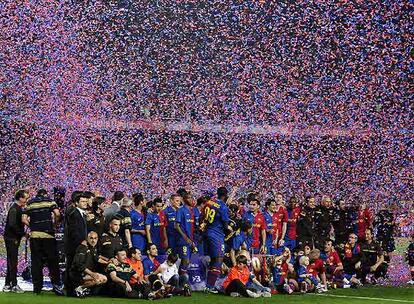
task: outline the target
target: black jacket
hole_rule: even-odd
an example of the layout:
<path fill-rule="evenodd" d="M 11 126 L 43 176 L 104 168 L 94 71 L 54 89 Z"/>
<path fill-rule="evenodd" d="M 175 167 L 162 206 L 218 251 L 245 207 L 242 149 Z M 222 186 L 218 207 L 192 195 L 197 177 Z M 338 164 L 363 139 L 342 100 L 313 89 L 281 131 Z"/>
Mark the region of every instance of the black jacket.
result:
<path fill-rule="evenodd" d="M 315 211 L 315 230 L 319 235 L 324 236 L 328 236 L 331 229 L 332 222 L 334 218 L 334 209 L 332 208 L 328 208 L 324 206 L 318 206 Z"/>
<path fill-rule="evenodd" d="M 77 208 L 73 208 L 70 210 L 68 210 L 68 214 L 65 215 L 66 222 L 64 244 L 65 242 L 65 250 L 66 254 L 73 255 L 75 254 L 76 250 L 81 243 L 83 241 L 87 239 L 87 227 L 86 220 Z"/>
<path fill-rule="evenodd" d="M 77 247 L 76 251 L 71 267 L 70 271 L 74 273 L 76 273 L 83 276 L 83 274 L 86 268 L 92 271 L 95 271 L 98 260 L 97 248 L 82 244 Z"/>
<path fill-rule="evenodd" d="M 311 208 L 307 206 L 305 206 L 302 210 L 298 218 L 297 225 L 297 230 L 298 240 L 302 237 L 307 238 L 311 238 L 314 236 L 315 224 L 315 214 L 316 208 Z"/>
<path fill-rule="evenodd" d="M 25 234 L 24 228 L 24 224 L 22 222 L 22 216 L 23 212 L 21 207 L 16 203 L 14 203 L 10 208 L 7 215 L 6 224 L 4 232 L 4 238 L 7 239 L 18 239 L 20 240 Z"/>

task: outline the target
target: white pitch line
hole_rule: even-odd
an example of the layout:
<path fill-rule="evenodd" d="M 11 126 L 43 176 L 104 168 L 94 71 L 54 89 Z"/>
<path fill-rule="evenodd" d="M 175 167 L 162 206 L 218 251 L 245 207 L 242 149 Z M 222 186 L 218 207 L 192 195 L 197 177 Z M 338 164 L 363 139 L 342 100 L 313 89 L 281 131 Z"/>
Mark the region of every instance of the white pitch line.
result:
<path fill-rule="evenodd" d="M 414 301 L 406 300 L 393 299 L 383 298 L 366 297 L 354 296 L 339 295 L 323 294 L 309 294 L 312 295 L 322 296 L 329 297 L 346 298 L 361 299 L 366 300 L 385 301 L 393 302 L 406 303 L 414 303 Z"/>

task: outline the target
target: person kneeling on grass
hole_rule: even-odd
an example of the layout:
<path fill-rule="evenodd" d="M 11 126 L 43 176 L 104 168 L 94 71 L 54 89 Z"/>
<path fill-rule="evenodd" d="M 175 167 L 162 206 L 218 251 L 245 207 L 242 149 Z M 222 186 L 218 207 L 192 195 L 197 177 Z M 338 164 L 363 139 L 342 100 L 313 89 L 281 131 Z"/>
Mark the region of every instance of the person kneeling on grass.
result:
<path fill-rule="evenodd" d="M 325 241 L 324 246 L 324 251 L 321 255 L 321 259 L 324 261 L 326 270 L 326 277 L 329 285 L 333 288 L 346 288 L 350 285 L 345 285 L 343 281 L 344 277 L 343 270 L 343 265 L 338 253 L 335 249 L 333 245 L 333 241 L 329 239 Z"/>
<path fill-rule="evenodd" d="M 142 261 L 142 255 L 140 250 L 135 247 L 132 247 L 127 249 L 127 259 L 125 260 L 127 264 L 129 264 L 136 273 L 136 277 L 135 275 L 131 277 L 129 282 L 131 286 L 138 285 L 138 289 L 143 290 L 145 290 L 145 293 L 149 292 L 151 288 L 150 287 L 149 282 L 146 281 L 144 277 L 144 269 Z"/>
<path fill-rule="evenodd" d="M 371 228 L 367 228 L 365 231 L 365 241 L 361 245 L 361 251 L 362 255 L 361 262 L 361 283 L 364 284 L 367 282 L 367 276 L 370 275 L 370 280 L 368 281 L 372 284 L 376 284 L 378 278 L 386 276 L 388 265 L 384 260 L 384 253 L 382 248 L 380 244 L 373 239 L 373 232 Z"/>
<path fill-rule="evenodd" d="M 178 295 L 191 296 L 191 291 L 190 287 L 188 283 L 188 275 L 186 274 L 178 275 L 178 268 L 176 264 L 178 257 L 176 254 L 172 253 L 168 255 L 168 256 L 166 261 L 160 265 L 161 273 L 161 278 L 164 284 L 171 294 Z"/>
<path fill-rule="evenodd" d="M 96 247 L 98 240 L 98 235 L 95 231 L 88 232 L 87 240 L 80 244 L 76 250 L 75 255 L 69 272 L 69 276 L 75 287 L 76 285 L 75 293 L 77 297 L 82 297 L 88 295 L 90 292 L 90 288 L 96 287 L 105 284 L 107 281 L 107 277 L 104 275 L 97 272 L 96 271 L 98 260 L 97 248 Z"/>
<path fill-rule="evenodd" d="M 142 282 L 142 278 L 138 276 L 134 269 L 126 262 L 127 255 L 125 249 L 119 249 L 116 254 L 116 261 L 109 263 L 107 267 L 107 273 L 109 274 L 110 280 L 108 283 L 108 291 L 112 297 L 124 297 L 129 298 L 148 299 L 152 299 L 155 297 L 153 293 L 151 293 L 148 285 Z M 133 284 L 130 282 L 133 277 L 137 283 Z"/>
<path fill-rule="evenodd" d="M 246 297 L 257 298 L 261 296 L 261 295 L 248 289 L 246 286 L 250 279 L 256 284 L 261 285 L 250 271 L 247 265 L 247 257 L 243 255 L 239 255 L 236 259 L 236 266 L 232 267 L 223 283 L 223 287 L 225 294 L 235 297 L 242 296 Z M 272 295 L 269 293 L 262 293 L 262 296 L 268 297 Z"/>
<path fill-rule="evenodd" d="M 361 282 L 357 277 L 361 277 L 361 265 L 362 257 L 361 248 L 359 244 L 357 243 L 358 239 L 357 235 L 354 232 L 349 235 L 348 241 L 345 245 L 343 251 L 343 259 L 342 257 L 344 272 L 344 277 L 343 279 L 344 287 L 353 287 L 355 288 L 363 286 Z"/>
<path fill-rule="evenodd" d="M 144 277 L 151 287 L 152 290 L 155 294 L 156 299 L 164 298 L 172 296 L 168 291 L 165 286 L 161 278 L 161 272 L 160 263 L 157 259 L 158 253 L 157 245 L 150 243 L 147 245 L 146 252 L 147 256 L 142 260 L 144 271 Z"/>

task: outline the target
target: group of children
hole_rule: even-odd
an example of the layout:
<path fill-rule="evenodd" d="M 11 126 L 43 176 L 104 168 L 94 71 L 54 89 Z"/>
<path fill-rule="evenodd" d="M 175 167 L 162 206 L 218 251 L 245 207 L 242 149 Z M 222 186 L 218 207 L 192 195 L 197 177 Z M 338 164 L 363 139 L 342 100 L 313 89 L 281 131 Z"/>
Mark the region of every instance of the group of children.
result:
<path fill-rule="evenodd" d="M 312 249 L 307 245 L 299 247 L 292 253 L 287 246 L 282 248 L 274 255 L 253 255 L 253 258 L 248 251 L 242 250 L 236 255 L 236 265 L 230 268 L 223 267 L 226 274 L 222 281 L 218 280 L 216 286 L 217 290 L 225 294 L 235 297 L 240 296 L 253 297 L 268 296 L 279 293 L 290 294 L 297 292 L 305 293 L 312 292 L 322 293 L 328 291 L 328 288 L 346 288 L 363 286 L 356 274 L 345 273 L 340 253 L 334 249 L 332 240 L 326 240 L 323 253 L 317 249 Z"/>

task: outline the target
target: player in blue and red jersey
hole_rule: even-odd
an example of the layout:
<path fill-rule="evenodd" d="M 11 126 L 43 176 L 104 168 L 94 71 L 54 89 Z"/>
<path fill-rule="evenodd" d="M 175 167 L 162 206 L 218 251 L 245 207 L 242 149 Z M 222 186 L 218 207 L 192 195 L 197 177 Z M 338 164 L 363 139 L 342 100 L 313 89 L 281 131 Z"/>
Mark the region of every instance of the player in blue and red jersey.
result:
<path fill-rule="evenodd" d="M 285 242 L 284 246 L 288 247 L 292 252 L 296 247 L 296 239 L 297 233 L 296 231 L 297 221 L 301 211 L 301 209 L 298 203 L 298 199 L 294 196 L 292 196 L 289 200 L 289 205 L 287 208 L 288 217 L 287 230 L 285 237 Z"/>
<path fill-rule="evenodd" d="M 373 218 L 371 210 L 369 209 L 365 198 L 362 198 L 359 205 L 357 212 L 357 222 L 355 226 L 355 232 L 358 237 L 359 242 L 364 241 L 365 239 L 365 232 L 368 228 L 372 228 L 373 220 Z"/>
<path fill-rule="evenodd" d="M 146 257 L 142 260 L 143 267 L 143 271 L 145 276 L 148 276 L 152 274 L 157 273 L 158 268 L 159 270 L 160 263 L 157 259 L 158 253 L 157 247 L 153 245 L 156 245 L 154 244 L 148 243 L 147 246 L 145 253 L 146 253 Z"/>
<path fill-rule="evenodd" d="M 235 232 L 229 243 L 229 253 L 231 265 L 227 266 L 232 267 L 236 265 L 236 257 L 238 253 L 242 250 L 247 250 L 246 240 L 248 234 L 251 234 L 252 230 L 252 226 L 250 222 L 242 222 L 239 229 Z"/>
<path fill-rule="evenodd" d="M 260 206 L 259 201 L 254 197 L 249 203 L 249 211 L 246 212 L 243 217 L 243 221 L 247 221 L 251 223 L 253 227 L 252 234 L 248 237 L 247 242 L 248 249 L 253 251 L 254 255 L 259 253 L 264 254 L 266 253 L 266 230 L 267 228 L 265 219 L 263 215 L 259 210 Z"/>
<path fill-rule="evenodd" d="M 175 240 L 176 240 L 178 236 L 174 226 L 175 226 L 176 215 L 177 211 L 181 206 L 181 197 L 177 194 L 173 194 L 170 198 L 170 206 L 169 206 L 162 211 L 165 215 L 167 224 L 166 228 L 166 232 L 168 240 L 168 247 L 172 250 L 174 250 L 176 246 Z"/>
<path fill-rule="evenodd" d="M 360 245 L 357 243 L 358 239 L 357 235 L 354 233 L 350 233 L 348 241 L 345 245 L 342 258 L 344 270 L 344 275 L 346 279 L 352 283 L 353 281 L 359 285 L 361 283 L 356 278 L 357 274 L 359 275 L 361 271 L 362 254 Z"/>
<path fill-rule="evenodd" d="M 337 287 L 342 287 L 344 283 L 343 282 L 343 265 L 338 253 L 334 248 L 333 241 L 329 239 L 325 241 L 324 247 L 324 251 L 321 255 L 321 259 L 324 261 L 326 270 L 326 276 L 328 280 L 337 285 Z"/>
<path fill-rule="evenodd" d="M 273 245 L 273 240 L 276 235 L 276 229 L 273 215 L 275 211 L 276 207 L 276 202 L 272 199 L 270 199 L 266 201 L 265 206 L 265 211 L 263 214 L 266 224 L 267 227 L 266 232 L 266 250 L 267 254 L 275 254 L 276 249 Z"/>
<path fill-rule="evenodd" d="M 176 246 L 174 250 L 179 256 L 181 258 L 180 269 L 180 275 L 187 275 L 187 269 L 190 261 L 191 253 L 197 251 L 196 244 L 194 240 L 196 225 L 196 220 L 195 215 L 198 210 L 195 206 L 195 202 L 193 198 L 190 193 L 186 193 L 183 197 L 184 205 L 178 209 L 176 216 L 175 223 L 175 228 L 177 233 L 177 237 L 175 241 Z"/>
<path fill-rule="evenodd" d="M 273 244 L 274 248 L 278 248 L 284 245 L 285 236 L 286 236 L 288 218 L 288 214 L 285 206 L 284 203 L 283 195 L 281 193 L 277 193 L 275 197 L 276 204 L 276 208 L 274 213 L 273 214 L 274 223 L 275 227 L 274 228 L 276 232 L 275 236 L 273 240 Z"/>
<path fill-rule="evenodd" d="M 146 245 L 145 219 L 143 209 L 146 203 L 143 194 L 136 194 L 133 196 L 134 208 L 130 213 L 131 217 L 131 235 L 132 245 L 137 248 L 142 252 L 144 252 Z"/>
<path fill-rule="evenodd" d="M 216 292 L 213 288 L 217 279 L 221 272 L 221 267 L 223 262 L 224 252 L 225 233 L 229 230 L 228 226 L 229 218 L 228 208 L 225 202 L 227 201 L 228 193 L 227 189 L 224 187 L 220 187 L 217 191 L 218 200 L 215 202 L 209 198 L 202 210 L 201 215 L 202 218 L 200 228 L 204 233 L 205 246 L 204 247 L 205 254 L 210 256 L 211 259 L 207 276 L 206 292 Z"/>
<path fill-rule="evenodd" d="M 204 249 L 203 234 L 200 228 L 201 222 L 202 213 L 205 204 L 208 200 L 206 197 L 202 196 L 197 199 L 196 203 L 196 207 L 197 209 L 195 215 L 195 220 L 196 226 L 194 238 L 194 242 L 196 243 L 198 253 L 200 256 L 204 256 Z"/>
<path fill-rule="evenodd" d="M 162 255 L 164 254 L 168 246 L 166 231 L 165 226 L 166 228 L 166 221 L 164 213 L 162 212 L 163 204 L 162 199 L 156 198 L 153 202 L 152 210 L 147 213 L 145 221 L 145 227 L 148 245 L 150 243 L 157 245 L 158 253 Z"/>

